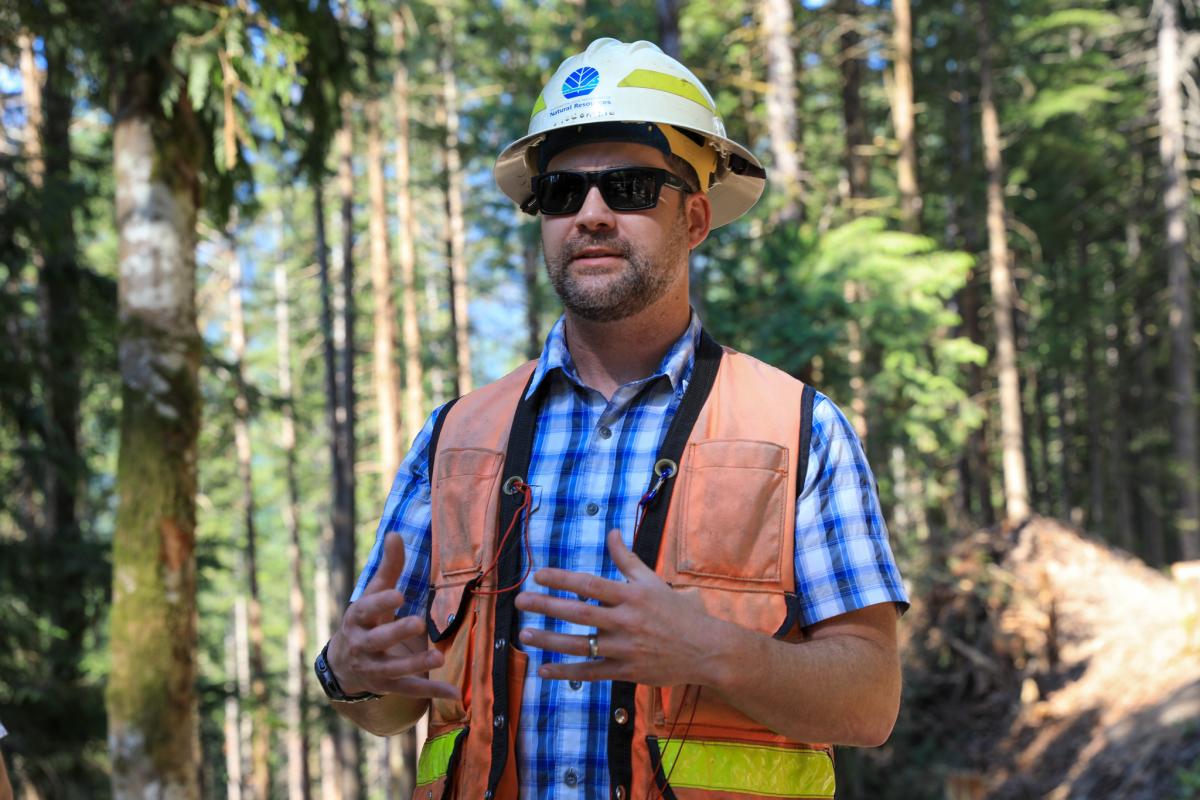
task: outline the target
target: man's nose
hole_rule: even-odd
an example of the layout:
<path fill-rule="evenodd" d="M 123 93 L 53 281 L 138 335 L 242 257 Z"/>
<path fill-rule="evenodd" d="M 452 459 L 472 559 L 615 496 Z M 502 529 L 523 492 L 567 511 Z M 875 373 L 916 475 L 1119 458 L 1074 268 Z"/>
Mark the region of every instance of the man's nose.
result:
<path fill-rule="evenodd" d="M 592 230 L 615 227 L 615 214 L 604 200 L 598 186 L 589 187 L 582 206 L 575 216 L 575 223 L 578 228 L 586 230 Z"/>

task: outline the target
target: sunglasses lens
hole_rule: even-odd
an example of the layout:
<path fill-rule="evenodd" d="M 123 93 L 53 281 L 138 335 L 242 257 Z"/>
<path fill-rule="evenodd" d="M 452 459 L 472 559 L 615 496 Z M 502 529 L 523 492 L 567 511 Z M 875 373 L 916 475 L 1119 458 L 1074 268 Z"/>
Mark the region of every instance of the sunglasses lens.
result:
<path fill-rule="evenodd" d="M 602 194 L 609 207 L 615 210 L 638 210 L 651 208 L 656 205 L 658 197 L 657 173 L 652 170 L 632 168 L 615 170 L 604 175 L 600 182 Z"/>
<path fill-rule="evenodd" d="M 540 210 L 547 214 L 558 214 L 573 213 L 579 210 L 588 191 L 588 180 L 583 174 L 567 172 L 552 172 L 539 176 L 536 187 L 536 196 Z"/>
<path fill-rule="evenodd" d="M 622 167 L 590 173 L 563 171 L 545 173 L 535 178 L 534 189 L 538 208 L 542 213 L 551 215 L 576 213 L 581 208 L 591 186 L 597 184 L 605 202 L 613 211 L 632 211 L 649 209 L 656 206 L 661 188 L 667 176 L 666 170 L 643 167 Z"/>

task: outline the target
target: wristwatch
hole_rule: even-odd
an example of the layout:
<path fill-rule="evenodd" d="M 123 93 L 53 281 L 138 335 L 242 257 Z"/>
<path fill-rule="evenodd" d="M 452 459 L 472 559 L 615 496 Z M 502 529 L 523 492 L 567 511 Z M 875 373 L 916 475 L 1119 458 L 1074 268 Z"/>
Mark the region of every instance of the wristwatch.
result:
<path fill-rule="evenodd" d="M 318 681 L 326 695 L 332 700 L 349 703 L 378 699 L 382 696 L 368 691 L 351 695 L 346 694 L 342 688 L 328 661 L 328 642 L 314 661 L 314 667 Z"/>

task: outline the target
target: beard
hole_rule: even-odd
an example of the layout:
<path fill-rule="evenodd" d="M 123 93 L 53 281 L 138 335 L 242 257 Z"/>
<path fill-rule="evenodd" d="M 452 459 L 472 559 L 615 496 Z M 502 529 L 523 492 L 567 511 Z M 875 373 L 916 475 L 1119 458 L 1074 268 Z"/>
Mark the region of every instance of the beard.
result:
<path fill-rule="evenodd" d="M 625 319 L 644 310 L 665 296 L 680 276 L 679 264 L 687 264 L 686 227 L 679 225 L 674 228 L 670 238 L 659 252 L 652 255 L 641 251 L 633 245 L 613 234 L 580 236 L 566 241 L 557 256 L 545 258 L 548 276 L 555 291 L 566 309 L 581 318 L 593 322 L 611 322 Z M 571 262 L 578 254 L 591 247 L 601 247 L 614 251 L 626 262 L 626 267 L 617 274 L 606 276 L 602 285 L 593 285 L 571 270 Z"/>

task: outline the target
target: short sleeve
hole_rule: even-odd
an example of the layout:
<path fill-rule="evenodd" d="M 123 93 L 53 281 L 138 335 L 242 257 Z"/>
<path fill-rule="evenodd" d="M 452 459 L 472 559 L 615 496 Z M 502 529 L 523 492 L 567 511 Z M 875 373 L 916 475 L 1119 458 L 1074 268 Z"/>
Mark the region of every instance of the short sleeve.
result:
<path fill-rule="evenodd" d="M 396 588 L 404 594 L 405 603 L 397 612 L 397 616 L 422 615 L 427 604 L 431 542 L 431 485 L 429 475 L 429 447 L 435 420 L 443 408 L 439 407 L 426 421 L 398 470 L 387 498 L 373 547 L 364 568 L 358 578 L 351 602 L 357 601 L 377 571 L 382 560 L 384 536 L 397 533 L 404 540 L 405 564 Z"/>
<path fill-rule="evenodd" d="M 840 409 L 824 395 L 817 393 L 814 402 L 810 456 L 804 486 L 797 499 L 795 565 L 802 624 L 806 626 L 877 603 L 894 602 L 903 612 L 908 606 L 908 597 L 891 550 L 873 476 L 856 433 Z"/>

